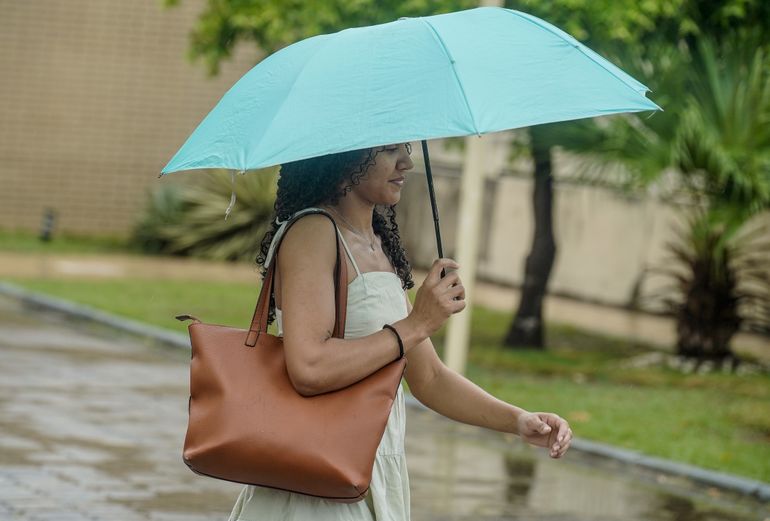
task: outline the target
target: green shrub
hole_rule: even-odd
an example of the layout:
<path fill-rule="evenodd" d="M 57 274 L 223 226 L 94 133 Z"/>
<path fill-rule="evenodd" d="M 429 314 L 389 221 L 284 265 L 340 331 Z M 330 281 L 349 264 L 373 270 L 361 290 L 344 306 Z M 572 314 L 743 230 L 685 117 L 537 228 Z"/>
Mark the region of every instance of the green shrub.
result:
<path fill-rule="evenodd" d="M 266 230 L 273 212 L 276 190 L 276 168 L 265 171 L 258 171 L 236 176 L 234 186 L 229 174 L 224 171 L 202 174 L 198 173 L 190 174 L 190 183 L 162 186 L 151 193 L 146 209 L 133 234 L 133 241 L 143 252 L 189 256 L 217 260 L 253 260 L 258 253 L 261 239 Z M 236 201 L 229 216 L 225 218 L 225 212 L 234 190 Z"/>

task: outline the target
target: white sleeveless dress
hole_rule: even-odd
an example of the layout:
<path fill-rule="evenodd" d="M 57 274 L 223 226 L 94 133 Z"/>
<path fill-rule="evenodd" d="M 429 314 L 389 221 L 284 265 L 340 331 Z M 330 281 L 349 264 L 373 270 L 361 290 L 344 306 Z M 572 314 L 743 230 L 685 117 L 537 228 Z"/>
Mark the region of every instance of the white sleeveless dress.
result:
<path fill-rule="evenodd" d="M 248 485 L 243 488 L 228 521 L 359 521 L 366 520 L 389 521 L 408 521 L 410 517 L 410 492 L 404 448 L 405 424 L 405 410 L 403 388 L 399 386 L 383 437 L 376 453 L 369 493 L 365 500 L 355 503 L 337 503 L 295 493 Z M 339 229 L 338 234 L 356 272 L 356 277 L 348 286 L 348 295 L 345 338 L 354 338 L 366 336 L 381 330 L 384 324 L 395 322 L 407 317 L 406 297 L 401 285 L 401 280 L 395 272 L 373 272 L 361 273 Z M 283 334 L 280 310 L 275 311 L 279 337 Z M 279 227 L 273 240 L 273 244 L 284 232 L 285 223 Z M 272 244 L 265 263 L 270 263 L 273 253 Z"/>

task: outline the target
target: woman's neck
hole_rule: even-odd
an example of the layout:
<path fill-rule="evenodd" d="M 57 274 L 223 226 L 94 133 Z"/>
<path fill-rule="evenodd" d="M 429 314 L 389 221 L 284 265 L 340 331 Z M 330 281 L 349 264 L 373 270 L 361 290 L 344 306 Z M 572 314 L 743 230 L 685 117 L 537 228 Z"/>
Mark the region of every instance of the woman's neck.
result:
<path fill-rule="evenodd" d="M 349 193 L 346 197 L 341 197 L 336 205 L 326 205 L 341 216 L 347 224 L 355 227 L 360 232 L 370 234 L 372 230 L 372 217 L 374 205 L 354 197 Z"/>

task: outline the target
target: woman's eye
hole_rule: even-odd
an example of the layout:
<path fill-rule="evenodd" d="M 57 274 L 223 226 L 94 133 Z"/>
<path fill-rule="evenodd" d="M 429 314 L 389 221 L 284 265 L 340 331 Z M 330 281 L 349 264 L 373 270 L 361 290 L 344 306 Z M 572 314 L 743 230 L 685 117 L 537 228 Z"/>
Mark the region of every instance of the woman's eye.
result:
<path fill-rule="evenodd" d="M 385 146 L 381 149 L 384 151 L 391 152 L 396 152 L 400 149 L 401 145 L 397 145 Z M 410 143 L 404 143 L 405 149 L 406 147 L 407 154 L 411 154 L 411 150 L 412 148 Z"/>

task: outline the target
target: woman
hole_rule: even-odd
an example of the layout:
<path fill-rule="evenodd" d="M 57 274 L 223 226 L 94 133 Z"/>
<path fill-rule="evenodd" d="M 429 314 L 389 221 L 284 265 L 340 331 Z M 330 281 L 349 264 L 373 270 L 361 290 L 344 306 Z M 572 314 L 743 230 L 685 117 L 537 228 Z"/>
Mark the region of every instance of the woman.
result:
<path fill-rule="evenodd" d="M 323 156 L 283 165 L 278 183 L 275 221 L 263 239 L 257 261 L 264 270 L 270 261 L 270 244 L 284 231 L 280 224 L 302 209 L 316 207 L 327 210 L 337 223 L 338 233 L 327 218 L 319 214 L 302 217 L 282 238 L 275 275 L 275 296 L 270 308 L 283 338 L 288 373 L 297 391 L 308 396 L 336 390 L 360 380 L 399 357 L 399 336 L 408 360 L 405 377 L 414 396 L 426 406 L 456 421 L 520 435 L 525 441 L 549 449 L 551 458 L 563 457 L 573 436 L 566 421 L 551 413 L 532 413 L 498 400 L 458 374 L 445 367 L 437 355 L 429 337 L 453 314 L 464 310 L 464 289 L 456 270 L 440 278 L 441 269 L 455 270 L 460 266 L 450 259 L 438 259 L 432 266 L 411 307 L 405 290 L 412 287 L 411 270 L 400 242 L 394 207 L 399 202 L 406 172 L 413 168 L 409 143 Z M 336 503 L 298 494 L 253 486 L 245 486 L 231 514 L 230 521 L 285 520 L 409 520 L 409 487 L 404 450 L 405 416 L 403 390 L 399 388 L 375 461 L 369 495 L 365 501 L 350 504 Z M 331 338 L 335 316 L 333 271 L 336 257 L 336 232 L 341 236 L 348 264 L 348 297 L 345 339 Z M 382 328 L 389 323 L 396 331 Z"/>

